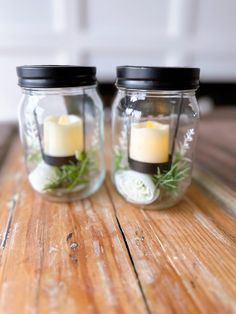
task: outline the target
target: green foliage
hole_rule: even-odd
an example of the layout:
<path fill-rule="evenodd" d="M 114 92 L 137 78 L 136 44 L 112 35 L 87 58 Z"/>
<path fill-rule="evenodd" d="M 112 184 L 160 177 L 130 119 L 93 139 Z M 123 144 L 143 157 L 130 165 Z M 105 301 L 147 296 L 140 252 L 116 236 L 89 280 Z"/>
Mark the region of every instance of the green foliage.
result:
<path fill-rule="evenodd" d="M 50 183 L 45 186 L 44 190 L 47 191 L 52 191 L 61 188 L 67 189 L 69 191 L 73 190 L 76 186 L 81 184 L 85 184 L 89 182 L 89 174 L 92 169 L 94 169 L 94 165 L 89 156 L 84 152 L 81 153 L 76 155 L 76 157 L 78 161 L 76 163 L 72 163 L 58 167 L 58 174 L 55 179 L 53 179 Z"/>
<path fill-rule="evenodd" d="M 156 188 L 160 188 L 161 187 L 166 189 L 170 191 L 171 192 L 176 192 L 179 183 L 187 177 L 190 168 L 188 162 L 182 158 L 181 154 L 176 154 L 175 158 L 169 171 L 161 172 L 159 167 L 157 170 L 157 174 L 153 175 L 152 177 L 153 181 L 156 186 Z"/>
<path fill-rule="evenodd" d="M 153 181 L 157 189 L 161 187 L 170 191 L 171 192 L 175 193 L 177 189 L 179 183 L 185 179 L 188 175 L 189 170 L 190 170 L 189 162 L 185 159 L 184 159 L 179 152 L 175 156 L 174 160 L 169 171 L 161 172 L 159 167 L 158 169 L 157 167 L 157 172 L 156 174 L 152 176 Z M 121 149 L 120 149 L 115 152 L 115 169 L 116 171 L 120 170 L 124 170 L 128 168 L 124 166 L 124 158 L 123 153 Z"/>

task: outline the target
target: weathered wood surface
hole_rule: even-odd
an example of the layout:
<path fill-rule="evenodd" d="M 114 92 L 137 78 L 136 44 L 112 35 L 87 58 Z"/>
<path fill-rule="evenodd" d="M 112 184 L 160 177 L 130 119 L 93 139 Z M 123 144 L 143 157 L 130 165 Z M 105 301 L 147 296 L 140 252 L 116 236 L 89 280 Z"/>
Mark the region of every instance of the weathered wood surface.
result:
<path fill-rule="evenodd" d="M 12 140 L 14 135 L 16 131 L 16 125 L 14 124 L 5 122 L 0 124 L 0 166 L 6 156 L 8 149 L 9 148 L 11 144 L 11 140 Z"/>
<path fill-rule="evenodd" d="M 222 115 L 220 115 L 220 111 L 204 119 L 202 119 L 199 130 L 199 140 L 197 146 L 197 162 L 199 162 L 203 168 L 211 172 L 216 176 L 236 193 L 236 110 L 232 110 L 228 109 L 229 112 L 227 116 L 227 111 L 222 112 Z"/>
<path fill-rule="evenodd" d="M 21 150 L 17 140 L 12 143 L 11 148 L 1 168 L 0 181 L 0 312 L 5 314 L 38 313 L 164 313 L 236 313 L 236 222 L 234 217 L 233 202 L 230 215 L 226 209 L 226 203 L 218 200 L 200 179 L 205 171 L 217 179 L 215 183 L 220 191 L 222 187 L 228 189 L 234 202 L 234 182 L 224 180 L 224 173 L 215 172 L 212 163 L 198 156 L 197 161 L 202 170 L 197 172 L 199 183 L 194 181 L 182 202 L 173 208 L 161 211 L 146 211 L 133 207 L 122 200 L 113 187 L 108 175 L 102 188 L 93 196 L 83 201 L 70 204 L 55 204 L 46 202 L 33 192 L 28 184 L 24 170 Z M 200 131 L 199 153 L 211 154 L 205 148 L 212 144 L 207 128 L 207 123 Z M 218 145 L 227 145 L 227 139 L 221 137 Z M 233 137 L 229 142 L 229 148 L 224 151 L 231 151 Z M 233 166 L 233 162 L 230 158 L 229 168 Z M 106 155 L 109 160 L 109 152 L 107 148 Z M 217 160 L 221 164 L 221 159 L 217 156 Z M 217 119 L 208 117 L 213 122 Z M 223 123 L 221 117 L 218 122 Z"/>
<path fill-rule="evenodd" d="M 0 277 L 0 313 L 125 313 L 146 313 L 146 307 L 134 269 L 116 219 L 112 204 L 104 186 L 92 197 L 84 201 L 71 204 L 63 204 L 48 203 L 32 191 L 28 183 L 23 169 L 22 160 L 15 156 L 21 156 L 18 145 L 14 144 L 1 174 L 0 218 L 1 252 Z"/>
<path fill-rule="evenodd" d="M 236 201 L 235 203 L 236 195 L 236 109 L 232 108 L 223 108 L 217 110 L 208 116 L 203 118 L 200 123 L 199 134 L 199 139 L 197 143 L 196 156 L 196 165 L 194 175 L 198 182 L 213 194 L 219 201 L 223 202 L 227 209 L 236 215 Z"/>
<path fill-rule="evenodd" d="M 150 309 L 154 313 L 236 313 L 236 265 L 235 220 L 228 215 L 195 184 L 191 187 L 183 201 L 173 208 L 157 212 L 141 210 L 127 204 L 117 194 L 108 179 L 107 183 L 116 211 L 117 216 L 127 241 L 130 252 Z"/>

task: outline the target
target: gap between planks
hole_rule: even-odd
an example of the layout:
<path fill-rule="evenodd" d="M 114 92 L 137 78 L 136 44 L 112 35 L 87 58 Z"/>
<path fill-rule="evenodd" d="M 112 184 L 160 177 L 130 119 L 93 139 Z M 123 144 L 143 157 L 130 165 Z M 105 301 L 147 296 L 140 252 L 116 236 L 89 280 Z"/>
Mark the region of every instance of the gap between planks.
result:
<path fill-rule="evenodd" d="M 50 253 L 40 250 L 47 248 L 48 242 L 44 245 L 44 236 L 46 241 L 51 241 L 51 234 L 49 230 L 45 230 L 44 226 L 35 225 L 35 222 L 42 220 L 48 224 L 48 220 L 52 218 L 49 212 L 45 213 L 45 206 L 52 206 L 51 211 L 51 215 L 53 212 L 53 208 L 57 209 L 62 208 L 62 204 L 58 205 L 50 205 L 42 200 L 32 192 L 26 181 L 25 173 L 22 176 L 22 160 L 19 161 L 21 154 L 19 151 L 19 143 L 13 142 L 10 151 L 1 171 L 1 180 L 4 180 L 4 192 L 1 199 L 1 206 L 4 207 L 0 219 L 5 222 L 2 224 L 7 226 L 5 234 L 7 234 L 3 242 L 6 249 L 3 256 L 1 274 L 1 280 L 4 285 L 1 289 L 5 297 L 2 294 L 1 309 L 5 308 L 6 303 L 3 299 L 10 301 L 9 305 L 13 306 L 12 299 L 17 287 L 22 285 L 18 280 L 13 287 L 12 297 L 9 294 L 9 290 L 5 289 L 5 279 L 7 284 L 11 284 L 11 280 L 16 281 L 26 262 L 20 262 L 24 256 L 17 253 L 20 248 L 15 247 L 16 241 L 25 246 L 24 241 L 24 234 L 26 231 L 19 227 L 17 233 L 17 240 L 13 234 L 14 230 L 10 228 L 11 224 L 16 226 L 17 221 L 24 221 L 24 228 L 30 228 L 28 232 L 28 240 L 26 256 L 31 259 L 32 270 L 20 278 L 24 278 L 25 286 L 24 290 L 28 291 L 28 301 L 29 306 L 33 306 L 33 308 L 39 310 L 48 306 L 47 301 L 47 297 L 43 296 L 48 285 L 47 279 L 50 274 L 42 274 L 42 268 L 45 273 L 45 264 L 46 266 Z M 112 203 L 107 192 L 106 194 L 110 209 L 110 214 L 113 218 L 112 224 L 117 223 L 115 227 L 123 249 L 123 253 L 116 253 L 124 259 L 123 263 L 128 267 L 128 273 L 124 274 L 124 266 L 121 267 L 122 270 L 121 279 L 116 279 L 114 289 L 115 297 L 122 298 L 127 293 L 126 299 L 120 305 L 123 313 L 132 307 L 139 313 L 149 313 L 139 286 L 136 274 L 125 243 L 119 227 Z M 99 210 L 98 206 L 102 206 L 101 197 L 104 192 L 100 191 L 88 200 L 65 206 L 72 206 L 75 210 L 74 206 L 81 206 L 90 202 L 95 202 L 95 215 L 99 214 L 99 221 L 104 214 Z M 34 258 L 29 252 L 31 244 L 37 241 L 36 245 L 39 250 Z M 122 280 L 126 281 L 127 291 L 119 292 L 121 288 Z M 18 312 L 24 305 L 23 298 L 19 301 L 14 300 L 18 305 Z M 28 289 L 29 281 L 34 280 L 34 288 L 29 292 Z M 74 223 L 82 229 L 78 217 Z M 11 212 L 6 211 L 6 204 L 10 204 Z M 65 220 L 64 222 L 65 226 L 61 232 L 64 233 L 67 227 Z M 21 191 L 18 201 L 16 196 L 19 191 Z M 108 251 L 109 261 L 111 253 L 109 246 Z M 108 267 L 114 267 L 114 262 L 110 263 Z M 68 287 L 71 283 L 69 278 L 69 283 L 63 281 Z M 72 210 L 64 210 L 69 215 Z M 33 279 L 32 271 L 37 271 Z M 52 277 L 56 274 L 57 270 L 52 273 Z M 19 170 L 21 175 L 17 175 L 17 170 Z M 117 312 L 111 309 L 110 313 Z M 15 208 L 16 200 L 18 206 Z M 105 191 L 105 184 L 102 189 Z M 61 211 L 56 215 L 61 215 Z M 79 299 L 82 294 L 78 294 Z M 107 227 L 107 221 L 104 226 Z M 69 264 L 74 261 L 68 261 Z M 16 265 L 10 264 L 14 262 Z M 111 270 L 116 272 L 119 270 Z M 19 184 L 20 179 L 22 184 Z M 130 283 L 130 288 L 127 287 Z M 131 303 L 128 306 L 127 302 Z M 8 215 L 6 218 L 5 213 Z"/>
<path fill-rule="evenodd" d="M 233 263 L 236 254 L 234 226 L 236 221 L 221 208 L 218 202 L 213 201 L 206 192 L 193 183 L 182 202 L 169 210 L 161 211 L 145 211 L 134 207 L 124 202 L 111 185 L 111 180 L 107 179 L 106 186 L 109 190 L 116 210 L 116 215 L 123 232 L 139 277 L 144 294 L 148 296 L 149 307 L 153 313 L 171 313 L 172 309 L 178 313 L 230 313 L 236 312 L 236 303 L 232 301 L 236 293 L 233 287 L 232 275 L 236 269 Z M 218 263 L 219 257 L 226 268 L 222 269 Z M 141 264 L 143 260 L 145 255 L 145 264 Z M 232 274 L 225 273 L 226 269 Z"/>
<path fill-rule="evenodd" d="M 117 215 L 115 206 L 109 190 L 107 186 L 107 178 L 105 178 L 104 185 L 108 195 L 111 203 L 113 207 L 115 217 L 119 228 L 125 244 L 129 257 L 134 269 L 134 273 L 135 273 L 140 290 L 143 297 L 144 302 L 146 307 L 147 313 L 150 314 L 152 313 L 150 308 L 145 294 L 139 277 L 134 261 L 129 247 L 123 230 Z M 109 173 L 106 175 L 110 175 Z"/>
<path fill-rule="evenodd" d="M 126 246 L 128 246 L 127 240 L 125 236 L 124 230 L 122 229 L 122 225 L 119 220 L 119 216 L 118 218 L 116 207 L 110 193 L 108 193 L 109 198 L 112 204 L 112 207 L 114 211 L 115 215 L 115 219 L 117 220 L 118 226 L 120 230 Z M 203 218 L 202 216 L 197 218 L 201 219 L 201 223 L 205 224 L 205 226 L 203 227 L 209 228 L 211 224 L 211 222 L 210 220 L 210 224 L 206 224 L 206 222 Z M 109 190 L 109 183 L 110 183 L 109 179 L 106 179 L 106 181 L 104 184 L 106 190 Z M 134 259 L 131 254 L 131 251 L 127 248 L 129 256 L 131 260 L 132 264 L 134 264 Z M 16 190 L 14 190 L 12 196 L 12 200 L 14 199 Z M 136 268 L 134 270 L 137 277 L 138 272 Z M 151 213 L 147 215 L 152 217 L 155 214 Z M 220 240 L 221 238 L 221 234 L 217 234 L 215 235 L 219 237 Z M 13 157 L 17 155 L 18 154 L 13 153 L 11 154 Z M 138 279 L 140 285 L 141 283 L 139 276 L 138 275 Z M 128 204 L 126 210 L 129 211 L 129 207 Z M 146 299 L 144 292 L 141 293 L 143 293 L 143 297 Z M 191 285 L 195 285 L 194 281 Z M 143 291 L 143 288 L 141 284 L 142 289 Z M 7 243 L 6 241 L 5 245 Z M 14 207 L 13 210 L 14 212 Z M 6 240 L 7 242 L 7 237 Z M 212 210 L 211 211 L 212 213 Z"/>

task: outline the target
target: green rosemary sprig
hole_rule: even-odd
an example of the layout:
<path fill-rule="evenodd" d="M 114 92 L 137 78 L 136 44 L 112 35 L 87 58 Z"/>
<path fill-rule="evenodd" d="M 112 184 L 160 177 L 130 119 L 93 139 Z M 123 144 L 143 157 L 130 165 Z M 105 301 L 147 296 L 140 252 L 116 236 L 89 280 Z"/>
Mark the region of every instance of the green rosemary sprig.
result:
<path fill-rule="evenodd" d="M 90 172 L 94 167 L 93 163 L 89 157 L 85 152 L 83 152 L 76 156 L 78 162 L 65 165 L 58 167 L 58 173 L 56 177 L 44 187 L 45 192 L 46 191 L 52 191 L 61 188 L 67 189 L 69 191 L 73 190 L 76 186 L 81 184 L 85 184 L 89 182 L 89 174 Z"/>
<path fill-rule="evenodd" d="M 179 182 L 180 182 L 186 178 L 188 174 L 190 168 L 188 163 L 185 159 L 184 161 L 182 157 L 180 154 L 176 154 L 175 158 L 169 171 L 163 172 L 161 172 L 159 166 L 157 169 L 157 174 L 153 175 L 152 177 L 153 181 L 156 186 L 156 188 L 160 188 L 161 187 L 166 189 L 170 191 L 171 192 L 176 192 Z"/>

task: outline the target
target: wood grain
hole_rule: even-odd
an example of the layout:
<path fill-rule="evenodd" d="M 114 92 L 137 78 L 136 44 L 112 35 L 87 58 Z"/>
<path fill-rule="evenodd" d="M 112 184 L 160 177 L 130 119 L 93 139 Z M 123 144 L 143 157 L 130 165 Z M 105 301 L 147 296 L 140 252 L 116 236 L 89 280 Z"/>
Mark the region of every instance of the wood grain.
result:
<path fill-rule="evenodd" d="M 205 195 L 203 191 L 194 184 L 183 201 L 171 209 L 163 211 L 147 211 L 139 209 L 127 204 L 115 191 L 108 178 L 106 182 L 111 198 L 116 209 L 116 213 L 122 229 L 125 235 L 135 268 L 148 301 L 152 313 L 236 313 L 236 248 L 234 236 L 235 221 L 222 210 L 216 214 L 210 213 L 217 218 L 218 226 L 212 219 L 208 212 L 211 205 L 218 206 Z M 207 205 L 196 203 L 195 199 L 200 200 L 204 195 Z M 226 232 L 223 226 L 226 220 Z"/>
<path fill-rule="evenodd" d="M 1 185 L 0 194 L 0 257 L 5 247 L 8 238 L 8 234 L 11 228 L 12 220 L 12 214 L 14 210 L 16 203 L 19 189 L 18 182 L 22 176 L 19 170 L 20 163 L 23 161 L 19 157 L 22 153 L 21 149 L 19 149 L 19 145 L 18 140 L 14 140 L 8 157 L 0 171 L 0 187 Z"/>
<path fill-rule="evenodd" d="M 200 123 L 199 134 L 196 150 L 196 165 L 194 171 L 194 176 L 198 182 L 216 198 L 220 203 L 221 201 L 223 207 L 236 217 L 236 135 L 236 110 L 233 108 L 225 108 L 216 110 L 211 114 L 203 118 Z"/>
<path fill-rule="evenodd" d="M 202 172 L 206 171 L 214 175 L 218 179 L 232 190 L 236 197 L 236 121 L 236 109 L 224 108 L 224 110 L 217 110 L 210 115 L 201 120 L 199 130 L 199 137 L 196 149 L 196 160 L 199 165 Z"/>
<path fill-rule="evenodd" d="M 49 203 L 33 192 L 28 183 L 23 164 L 22 152 L 18 139 L 14 140 L 6 158 L 6 153 L 10 143 L 8 134 L 3 141 L 5 160 L 0 173 L 0 313 L 8 314 L 35 313 L 65 314 L 83 313 L 153 313 L 162 314 L 177 313 L 230 314 L 236 313 L 236 256 L 235 183 L 233 173 L 235 162 L 235 152 L 234 139 L 231 129 L 236 127 L 232 121 L 235 113 L 226 111 L 219 113 L 218 111 L 201 122 L 195 178 L 199 181 L 194 181 L 181 203 L 171 209 L 160 211 L 147 211 L 134 207 L 123 200 L 117 193 L 112 185 L 108 174 L 104 185 L 96 194 L 85 200 L 69 204 Z M 110 130 L 107 126 L 106 133 L 107 138 L 105 155 L 108 169 L 110 164 Z M 215 132 L 219 129 L 224 130 L 219 134 Z"/>
<path fill-rule="evenodd" d="M 0 125 L 0 164 L 3 163 L 4 159 L 6 156 L 12 140 L 16 132 L 16 125 L 13 123 L 9 123 L 5 122 L 4 124 L 3 121 Z"/>
<path fill-rule="evenodd" d="M 21 164 L 15 157 L 19 147 L 14 145 L 7 162 L 4 167 L 4 172 L 1 176 L 1 181 L 4 185 L 1 190 L 0 206 L 1 210 L 0 215 L 2 242 L 2 252 L 0 270 L 0 313 L 105 313 L 147 313 L 146 306 L 131 262 L 110 201 L 104 187 L 97 193 L 87 200 L 71 204 L 64 204 L 48 203 L 33 192 L 29 186 Z M 17 168 L 21 175 L 17 174 Z"/>

